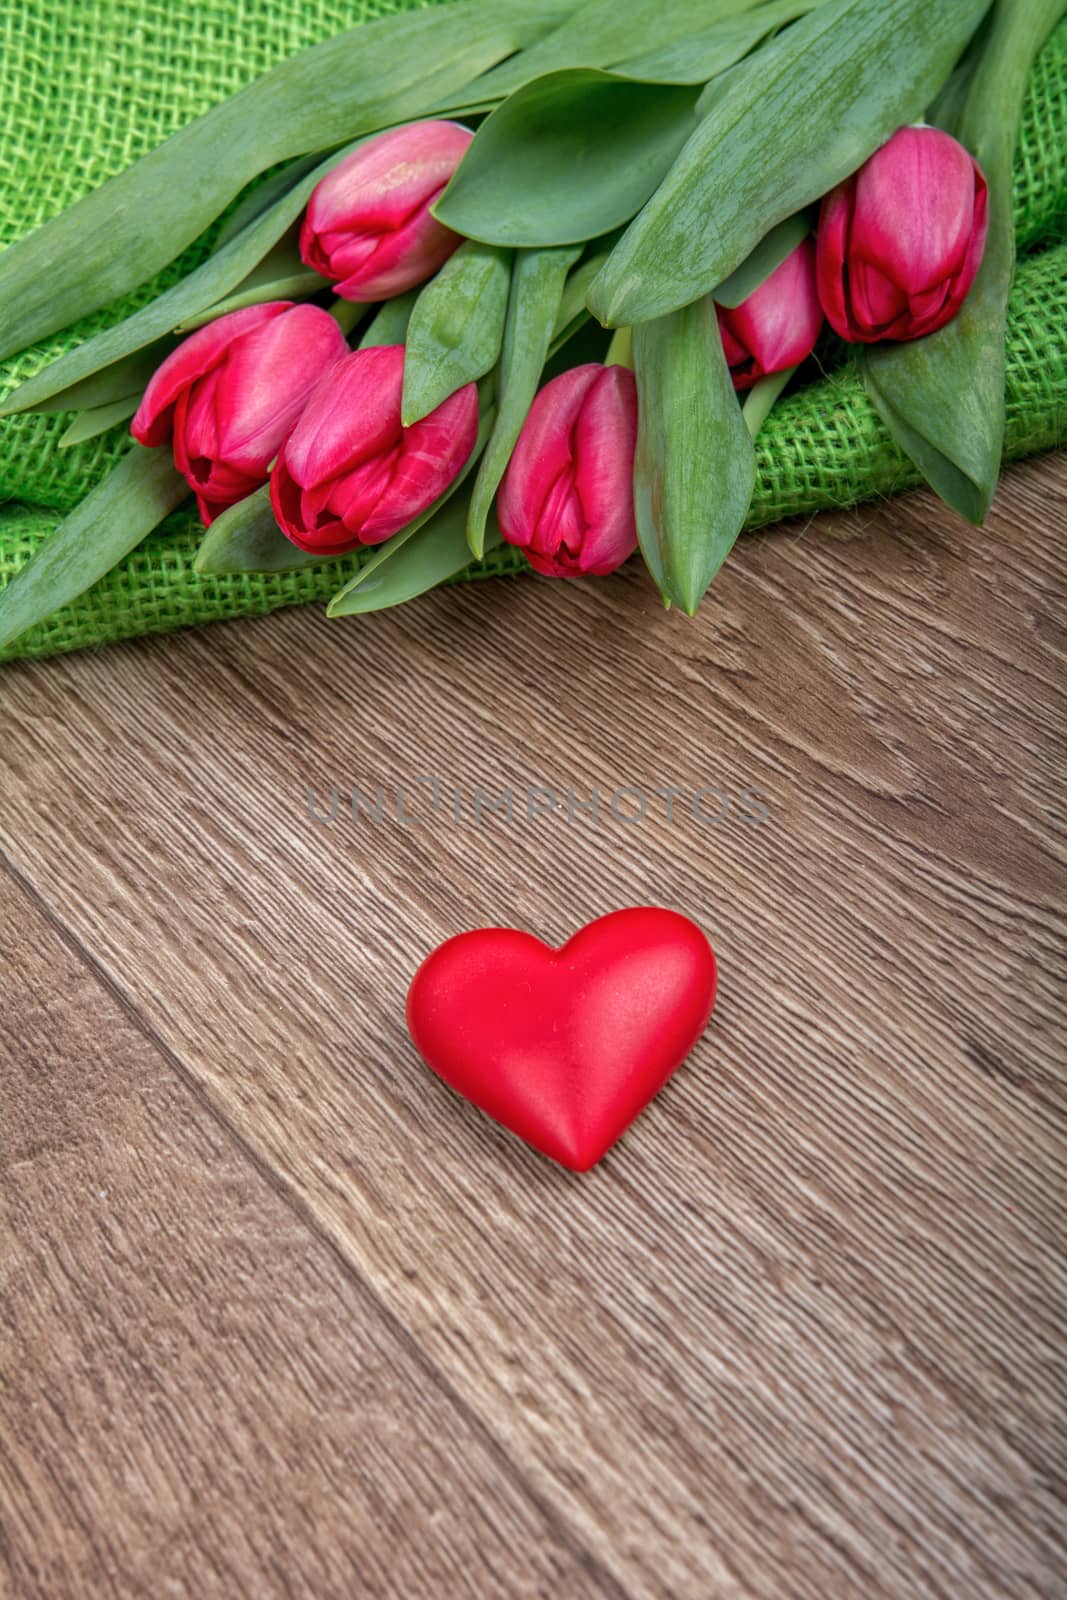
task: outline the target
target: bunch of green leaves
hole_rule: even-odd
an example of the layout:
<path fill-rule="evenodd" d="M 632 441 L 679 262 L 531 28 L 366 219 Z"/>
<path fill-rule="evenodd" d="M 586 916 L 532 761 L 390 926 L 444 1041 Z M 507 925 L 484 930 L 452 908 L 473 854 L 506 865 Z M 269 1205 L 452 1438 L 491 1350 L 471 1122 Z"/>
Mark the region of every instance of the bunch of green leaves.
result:
<path fill-rule="evenodd" d="M 434 213 L 467 240 L 424 288 L 372 311 L 355 336 L 361 344 L 406 342 L 403 421 L 416 422 L 468 382 L 480 382 L 484 403 L 478 448 L 448 496 L 374 552 L 329 606 L 333 615 L 395 603 L 454 573 L 499 538 L 491 506 L 543 374 L 578 357 L 592 325 L 632 327 L 640 415 L 634 489 L 640 548 L 665 599 L 692 614 L 742 527 L 754 483 L 753 436 L 790 374 L 761 382 L 741 409 L 723 356 L 715 305 L 735 306 L 761 284 L 811 228 L 811 206 L 903 125 L 934 106 L 986 167 L 994 212 L 986 261 L 963 315 L 933 338 L 868 354 L 864 371 L 875 404 L 933 484 L 967 515 L 981 515 L 996 479 L 1002 430 L 1003 309 L 1011 276 L 1010 164 L 1022 86 L 1031 59 L 1062 8 L 1059 0 L 997 0 L 991 23 L 977 33 L 990 0 L 567 0 L 458 0 L 454 5 L 387 19 L 303 52 L 197 120 L 118 177 L 0 256 L 0 354 L 9 353 L 145 282 L 245 192 L 205 262 L 149 304 L 31 377 L 0 411 L 73 410 L 68 439 L 86 438 L 130 415 L 149 375 L 183 333 L 243 304 L 323 294 L 328 286 L 301 263 L 295 235 L 314 184 L 349 150 L 388 126 L 444 114 L 478 121 L 475 139 Z M 0 597 L 0 642 L 81 593 L 142 537 L 186 492 L 162 451 L 132 450 Z M 222 515 L 207 533 L 196 564 L 202 572 L 275 571 L 312 561 L 279 533 L 264 489 Z"/>

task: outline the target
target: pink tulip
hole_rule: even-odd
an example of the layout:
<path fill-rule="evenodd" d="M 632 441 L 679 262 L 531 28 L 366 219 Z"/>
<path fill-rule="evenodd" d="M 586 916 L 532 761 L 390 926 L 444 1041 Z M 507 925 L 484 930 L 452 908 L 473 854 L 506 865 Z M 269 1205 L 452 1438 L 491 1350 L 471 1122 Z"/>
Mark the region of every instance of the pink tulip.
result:
<path fill-rule="evenodd" d="M 625 367 L 592 363 L 566 370 L 542 388 L 531 407 L 502 483 L 498 499 L 498 521 L 505 540 L 521 548 L 534 568 L 546 576 L 569 577 L 608 574 L 632 554 L 637 545 L 632 482 L 637 432 L 637 394 L 634 374 Z"/>
<path fill-rule="evenodd" d="M 902 128 L 855 173 L 823 199 L 817 235 L 817 284 L 823 310 L 836 332 L 849 341 L 911 340 L 935 331 L 956 316 L 980 266 L 987 232 L 987 184 L 979 165 L 958 142 L 937 128 L 922 126 Z"/>
<path fill-rule="evenodd" d="M 301 228 L 300 249 L 305 265 L 336 283 L 337 294 L 350 301 L 367 302 L 394 297 L 434 275 L 461 242 L 460 236 L 436 221 L 429 210 L 453 176 L 474 135 L 453 122 L 438 120 L 412 124 L 385 132 L 363 143 L 322 179 L 313 192 Z"/>
<path fill-rule="evenodd" d="M 750 296 L 734 309 L 717 306 L 719 327 L 735 390 L 746 390 L 764 376 L 799 365 L 812 352 L 824 321 L 815 285 L 815 248 L 812 239 L 804 239 Z"/>
<path fill-rule="evenodd" d="M 208 526 L 219 513 L 266 483 L 270 465 L 316 382 L 348 348 L 338 323 L 322 309 L 280 301 L 245 308 L 225 315 L 192 334 L 156 369 L 131 424 L 132 436 L 145 446 L 159 446 L 172 438 L 175 464 L 194 490 L 203 522 Z"/>
<path fill-rule="evenodd" d="M 384 541 L 426 510 L 451 484 L 472 454 L 479 428 L 478 386 L 470 382 L 421 421 L 405 429 L 401 422 L 404 346 L 390 346 L 354 351 L 333 368 L 311 399 L 285 445 L 271 474 L 271 499 L 278 525 L 292 542 L 307 552 L 328 556 Z"/>

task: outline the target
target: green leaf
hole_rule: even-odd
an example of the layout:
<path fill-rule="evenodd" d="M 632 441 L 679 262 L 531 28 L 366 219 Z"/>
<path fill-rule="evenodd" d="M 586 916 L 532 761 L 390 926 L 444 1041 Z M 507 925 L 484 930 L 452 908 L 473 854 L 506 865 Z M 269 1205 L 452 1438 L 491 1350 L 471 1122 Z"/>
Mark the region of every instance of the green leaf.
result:
<path fill-rule="evenodd" d="M 649 199 L 694 128 L 695 88 L 638 83 L 599 71 L 578 69 L 554 72 L 517 91 L 482 124 L 459 169 L 433 209 L 438 219 L 466 236 L 501 245 L 540 247 L 579 243 L 623 224 Z"/>
<path fill-rule="evenodd" d="M 385 347 L 405 343 L 411 314 L 420 293 L 419 289 L 413 289 L 382 304 L 359 341 L 359 348 Z"/>
<path fill-rule="evenodd" d="M 925 116 L 925 121 L 955 136 L 974 73 L 984 51 L 997 7 L 993 4 L 974 34 L 951 74 L 932 102 Z"/>
<path fill-rule="evenodd" d="M 634 329 L 634 367 L 638 389 L 638 435 L 634 475 L 635 510 L 640 545 L 651 574 L 668 602 L 676 601 L 693 616 L 706 589 L 730 551 L 744 522 L 755 483 L 755 454 L 724 356 L 713 300 L 709 297 Z"/>
<path fill-rule="evenodd" d="M 59 439 L 57 447 L 61 449 L 69 448 L 98 436 L 134 414 L 139 403 L 139 396 L 132 396 L 100 406 L 79 412 Z"/>
<path fill-rule="evenodd" d="M 755 439 L 774 406 L 798 369 L 797 365 L 765 375 L 754 383 L 745 396 L 742 408 L 742 416 L 750 435 Z"/>
<path fill-rule="evenodd" d="M 621 63 L 617 70 L 631 77 L 659 83 L 703 84 L 737 63 L 773 32 L 815 9 L 823 0 L 768 0 L 746 13 L 719 19 L 699 31 Z"/>
<path fill-rule="evenodd" d="M 189 245 L 253 179 L 273 164 L 342 144 L 385 127 L 429 114 L 490 67 L 535 41 L 572 8 L 567 0 L 463 0 L 447 7 L 420 10 L 363 25 L 299 53 L 186 126 L 138 162 L 0 255 L 0 358 L 25 347 L 145 282 Z"/>
<path fill-rule="evenodd" d="M 580 263 L 567 278 L 556 319 L 548 354 L 550 359 L 561 351 L 592 318 L 585 303 L 588 289 L 607 257 L 607 251 L 597 253 Z"/>
<path fill-rule="evenodd" d="M 992 26 L 956 117 L 956 135 L 981 164 L 989 186 L 989 228 L 981 267 L 961 310 L 953 321 L 922 340 L 865 349 L 861 363 L 866 391 L 894 437 L 945 502 L 972 523 L 984 521 L 998 482 L 1005 427 L 1005 339 L 1007 306 L 1014 270 L 1012 179 L 1014 145 L 1031 64 L 1062 13 L 1062 0 L 1027 0 L 1026 5 L 1001 2 L 994 9 Z"/>
<path fill-rule="evenodd" d="M 589 286 L 598 274 L 607 258 L 607 252 L 598 251 L 579 262 L 569 274 L 564 286 L 553 330 L 553 339 L 558 339 L 586 310 L 585 302 Z"/>
<path fill-rule="evenodd" d="M 201 575 L 225 575 L 241 573 L 270 573 L 296 570 L 330 559 L 302 551 L 286 537 L 276 522 L 270 500 L 269 485 L 264 486 L 219 515 L 207 530 L 194 559 L 194 570 Z"/>
<path fill-rule="evenodd" d="M 469 240 L 460 246 L 418 295 L 407 330 L 403 385 L 402 418 L 405 427 L 423 419 L 463 386 L 484 376 L 497 364 L 506 317 L 512 253 Z"/>
<path fill-rule="evenodd" d="M 39 403 L 25 407 L 15 405 L 13 395 L 0 410 L 0 417 L 18 409 L 46 413 L 71 410 L 90 410 L 132 397 L 139 400 L 156 369 L 179 341 L 167 335 L 138 351 L 111 364 L 54 394 L 47 393 Z"/>
<path fill-rule="evenodd" d="M 539 77 L 564 67 L 608 68 L 671 45 L 685 46 L 685 42 L 700 29 L 757 6 L 758 0 L 662 0 L 584 0 L 554 29 L 522 54 L 495 67 L 472 85 L 472 90 L 499 100 Z"/>
<path fill-rule="evenodd" d="M 373 554 L 356 575 L 345 584 L 328 606 L 328 615 L 347 615 L 344 603 L 349 592 L 362 581 L 367 572 L 376 572 L 381 565 L 392 560 L 425 524 L 435 518 L 440 509 L 452 499 L 473 470 L 492 431 L 496 413 L 495 403 L 483 399 L 483 407 L 476 444 L 462 470 L 439 498 L 410 523 L 376 548 Z"/>
<path fill-rule="evenodd" d="M 53 402 L 52 409 L 70 409 L 83 381 L 146 348 L 225 299 L 257 269 L 300 214 L 316 184 L 347 151 L 332 155 L 278 202 L 250 224 L 237 238 L 206 260 L 199 268 L 122 322 L 104 331 L 61 357 L 16 389 L 0 408 L 0 417 L 24 410 L 40 409 L 44 400 Z M 356 149 L 364 140 L 356 140 L 348 149 Z"/>
<path fill-rule="evenodd" d="M 976 526 L 984 520 L 998 480 L 1004 429 L 1003 359 L 990 341 L 982 341 L 987 370 L 973 389 L 961 396 L 956 393 L 960 364 L 940 341 L 941 368 L 926 387 L 937 405 L 942 404 L 943 418 L 921 415 L 920 403 L 926 401 L 927 395 L 906 396 L 909 412 L 898 411 L 889 396 L 882 392 L 868 362 L 860 362 L 866 391 L 892 435 L 945 503 Z M 942 419 L 954 431 L 946 450 L 931 441 L 931 435 L 937 436 Z"/>
<path fill-rule="evenodd" d="M 174 469 L 169 449 L 145 449 L 135 444 L 112 471 L 52 533 L 0 593 L 0 648 L 9 644 L 22 633 L 80 595 L 113 568 L 190 493 L 187 483 Z"/>
<path fill-rule="evenodd" d="M 470 499 L 467 529 L 470 550 L 479 558 L 484 552 L 485 529 L 492 503 L 537 389 L 560 312 L 568 271 L 579 254 L 579 246 L 553 250 L 516 252 L 498 373 L 498 409 L 496 421 L 484 453 Z"/>
<path fill-rule="evenodd" d="M 443 505 L 435 514 L 386 557 L 387 546 L 328 605 L 328 615 L 334 617 L 378 611 L 403 603 L 456 576 L 472 563 L 466 536 L 467 509 L 465 499 L 456 498 Z M 502 542 L 495 522 L 486 536 L 484 548 L 490 551 Z"/>
<path fill-rule="evenodd" d="M 740 306 L 782 263 L 812 230 L 812 216 L 805 211 L 786 219 L 775 227 L 758 244 L 746 260 L 722 283 L 715 288 L 713 297 L 717 304 L 731 309 Z"/>
<path fill-rule="evenodd" d="M 304 300 L 328 288 L 328 281 L 305 266 L 300 257 L 295 228 L 267 253 L 260 263 L 223 299 L 185 319 L 175 327 L 175 334 L 184 335 L 230 312 L 249 306 L 276 300 Z"/>
<path fill-rule="evenodd" d="M 217 234 L 213 248 L 218 251 L 239 234 L 248 225 L 286 195 L 304 177 L 320 164 L 328 152 L 323 150 L 289 163 L 266 178 L 256 181 L 253 188 L 236 204 Z"/>
<path fill-rule="evenodd" d="M 590 310 L 605 325 L 636 323 L 663 315 L 706 294 L 730 276 L 773 226 L 817 199 L 852 172 L 900 126 L 920 116 L 945 80 L 986 8 L 989 0 L 827 0 L 730 73 L 654 196 L 624 234 L 589 294 Z"/>

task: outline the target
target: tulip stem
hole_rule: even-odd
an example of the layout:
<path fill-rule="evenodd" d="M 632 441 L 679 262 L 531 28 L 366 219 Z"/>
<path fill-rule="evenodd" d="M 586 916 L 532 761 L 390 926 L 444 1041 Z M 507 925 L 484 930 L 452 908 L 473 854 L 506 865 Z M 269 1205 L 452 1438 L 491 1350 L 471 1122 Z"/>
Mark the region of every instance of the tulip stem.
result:
<path fill-rule="evenodd" d="M 755 438 L 780 395 L 797 369 L 795 365 L 782 371 L 770 374 L 759 380 L 749 391 L 742 408 L 743 418 L 751 436 Z"/>
<path fill-rule="evenodd" d="M 627 325 L 617 328 L 610 342 L 604 361 L 605 366 L 618 365 L 633 370 L 632 335 L 632 328 Z"/>
<path fill-rule="evenodd" d="M 351 333 L 368 308 L 365 304 L 337 298 L 329 308 L 329 313 L 339 325 L 342 331 L 346 336 Z"/>

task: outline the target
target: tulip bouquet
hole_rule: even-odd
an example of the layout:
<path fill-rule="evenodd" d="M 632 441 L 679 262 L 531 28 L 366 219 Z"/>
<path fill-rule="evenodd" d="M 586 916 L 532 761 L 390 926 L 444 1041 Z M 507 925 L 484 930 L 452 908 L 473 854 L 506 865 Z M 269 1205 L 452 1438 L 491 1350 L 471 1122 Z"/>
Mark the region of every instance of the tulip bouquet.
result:
<path fill-rule="evenodd" d="M 1010 173 L 1030 63 L 1064 10 L 1062 0 L 559 0 L 460 0 L 365 26 L 285 63 L 0 256 L 0 355 L 10 354 L 145 282 L 211 228 L 211 253 L 162 293 L 27 379 L 2 410 L 72 410 L 71 439 L 127 426 L 136 442 L 0 594 L 0 646 L 85 591 L 191 494 L 205 529 L 196 565 L 202 574 L 280 572 L 362 553 L 328 606 L 334 616 L 394 604 L 456 575 L 503 540 L 545 576 L 607 575 L 639 549 L 665 601 L 693 614 L 743 526 L 756 478 L 753 440 L 785 387 L 843 360 L 859 361 L 869 396 L 897 442 L 951 507 L 980 522 L 996 487 L 1004 436 L 1004 334 L 1014 258 Z M 173 179 L 199 160 L 195 186 Z"/>

